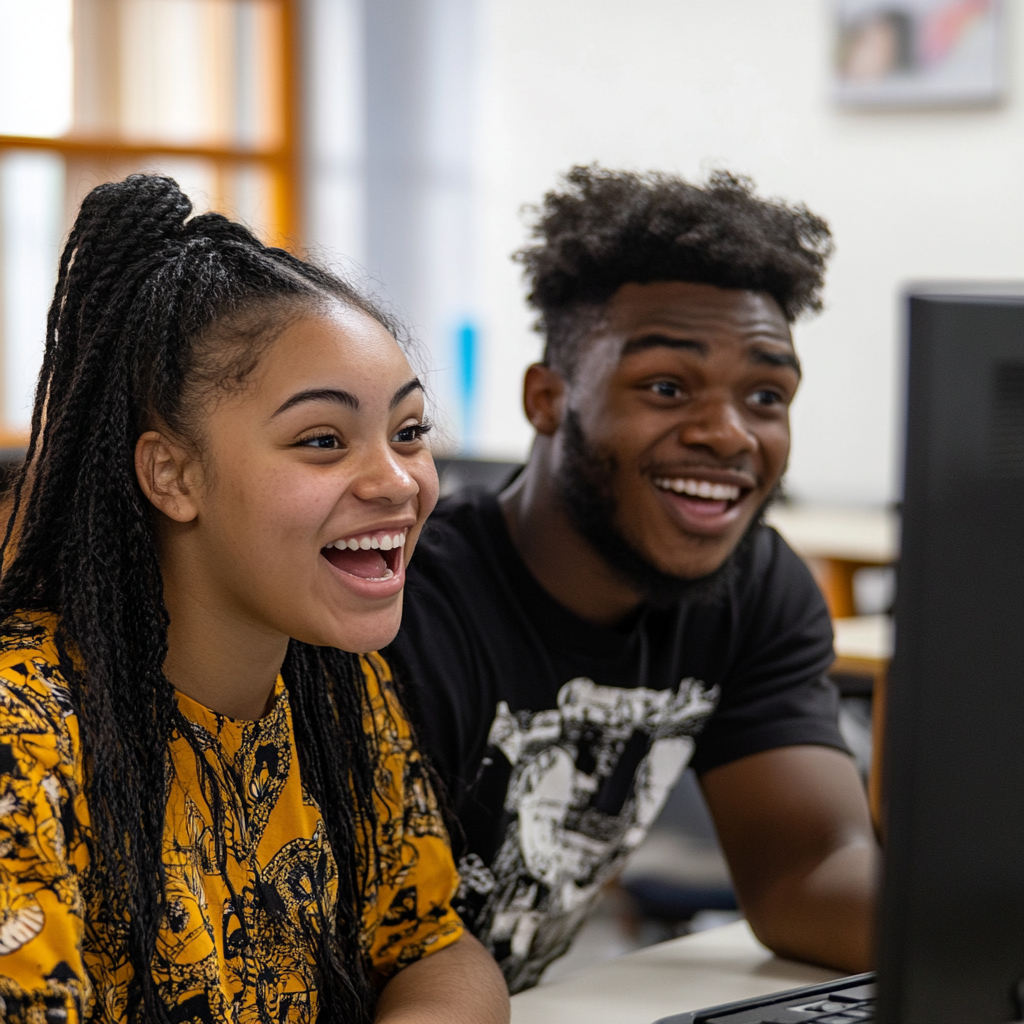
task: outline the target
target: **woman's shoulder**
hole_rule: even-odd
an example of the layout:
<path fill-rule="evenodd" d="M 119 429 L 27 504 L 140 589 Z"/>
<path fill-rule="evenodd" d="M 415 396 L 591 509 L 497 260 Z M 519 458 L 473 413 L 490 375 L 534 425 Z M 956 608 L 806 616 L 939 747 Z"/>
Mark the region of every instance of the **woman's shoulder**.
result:
<path fill-rule="evenodd" d="M 388 663 L 378 651 L 359 655 L 359 664 L 363 674 L 365 686 L 365 694 L 372 723 L 372 731 L 379 735 L 382 728 L 398 735 L 408 735 L 409 728 L 394 686 L 394 680 Z"/>
<path fill-rule="evenodd" d="M 388 662 L 380 652 L 373 651 L 359 656 L 359 663 L 365 679 L 368 693 L 371 699 L 392 688 L 394 683 Z"/>
<path fill-rule="evenodd" d="M 56 617 L 49 612 L 21 612 L 0 624 L 0 734 L 67 733 L 66 719 L 74 713 L 69 686 L 60 669 L 60 661 L 54 637 Z"/>
<path fill-rule="evenodd" d="M 57 617 L 51 612 L 41 610 L 18 612 L 0 624 L 0 665 L 5 665 L 12 660 L 16 662 L 19 652 L 32 652 L 54 662 L 58 660 L 54 636 L 57 624 Z"/>
<path fill-rule="evenodd" d="M 393 675 L 386 659 L 377 651 L 359 656 L 359 664 L 364 677 L 366 697 L 373 720 L 374 731 L 379 735 L 382 728 L 398 737 L 407 737 L 411 731 L 399 696 L 396 691 Z"/>

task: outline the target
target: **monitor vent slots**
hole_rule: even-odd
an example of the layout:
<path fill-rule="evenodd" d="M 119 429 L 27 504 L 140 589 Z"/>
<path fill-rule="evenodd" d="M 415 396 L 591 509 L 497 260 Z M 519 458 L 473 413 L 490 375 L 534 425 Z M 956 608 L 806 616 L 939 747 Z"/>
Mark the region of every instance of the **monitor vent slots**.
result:
<path fill-rule="evenodd" d="M 991 468 L 1000 475 L 1024 476 L 1024 363 L 1001 363 L 993 367 L 989 455 Z"/>

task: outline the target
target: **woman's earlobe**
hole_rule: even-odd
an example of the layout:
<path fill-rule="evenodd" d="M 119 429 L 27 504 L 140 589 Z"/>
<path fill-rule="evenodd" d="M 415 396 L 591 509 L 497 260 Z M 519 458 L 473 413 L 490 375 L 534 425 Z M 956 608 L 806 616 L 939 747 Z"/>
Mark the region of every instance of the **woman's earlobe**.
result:
<path fill-rule="evenodd" d="M 159 431 L 151 430 L 142 434 L 137 441 L 135 452 L 135 466 L 137 479 L 142 490 L 151 504 L 174 521 L 185 523 L 194 520 L 199 512 L 194 497 L 194 490 L 189 481 L 190 469 L 194 460 L 182 445 L 175 442 Z"/>

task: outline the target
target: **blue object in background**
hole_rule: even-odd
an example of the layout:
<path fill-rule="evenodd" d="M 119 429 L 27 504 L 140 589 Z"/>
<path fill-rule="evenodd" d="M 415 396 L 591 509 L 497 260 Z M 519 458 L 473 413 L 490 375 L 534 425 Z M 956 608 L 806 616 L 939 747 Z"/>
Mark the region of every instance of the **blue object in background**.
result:
<path fill-rule="evenodd" d="M 476 386 L 479 333 L 475 325 L 467 319 L 456 329 L 456 356 L 457 390 L 459 409 L 461 448 L 464 453 L 470 452 L 473 447 L 471 443 L 473 426 Z"/>

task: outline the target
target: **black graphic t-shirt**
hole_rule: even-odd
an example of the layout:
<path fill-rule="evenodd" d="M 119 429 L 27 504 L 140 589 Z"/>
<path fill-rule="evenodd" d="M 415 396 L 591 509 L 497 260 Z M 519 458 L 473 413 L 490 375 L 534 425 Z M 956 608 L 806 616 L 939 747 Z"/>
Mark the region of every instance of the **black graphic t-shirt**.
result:
<path fill-rule="evenodd" d="M 702 773 L 745 756 L 792 744 L 819 744 L 846 750 L 837 725 L 837 693 L 824 675 L 833 658 L 831 625 L 824 601 L 807 568 L 772 528 L 758 526 L 721 603 L 642 610 L 623 628 L 595 627 L 555 601 L 534 578 L 515 549 L 495 497 L 468 491 L 443 501 L 426 526 L 409 570 L 401 632 L 390 649 L 423 745 L 445 782 L 466 839 L 459 867 L 463 883 L 455 903 L 464 921 L 499 960 L 512 992 L 534 985 L 549 963 L 563 953 L 605 884 L 644 837 L 687 764 Z"/>

